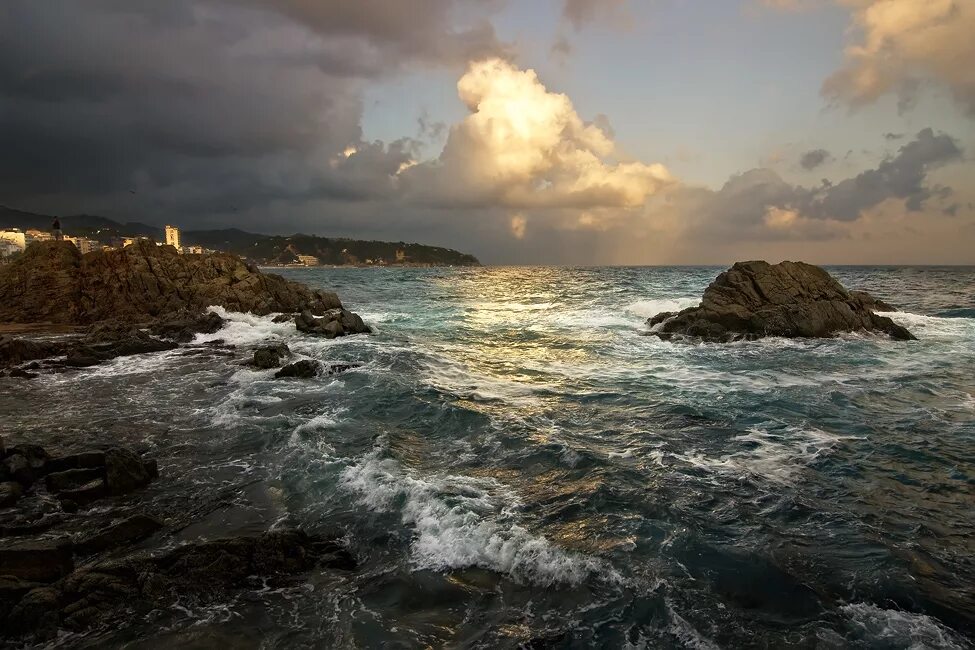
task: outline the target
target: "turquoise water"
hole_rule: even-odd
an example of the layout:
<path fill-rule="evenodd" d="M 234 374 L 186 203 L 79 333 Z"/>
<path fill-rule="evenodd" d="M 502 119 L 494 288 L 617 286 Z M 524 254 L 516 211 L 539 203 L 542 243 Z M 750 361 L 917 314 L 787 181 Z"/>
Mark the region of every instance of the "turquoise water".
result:
<path fill-rule="evenodd" d="M 148 493 L 162 511 L 221 496 L 228 507 L 213 510 L 173 541 L 293 524 L 341 534 L 363 564 L 352 576 L 312 575 L 298 587 L 250 592 L 233 602 L 163 613 L 90 638 L 102 642 L 222 638 L 271 646 L 506 647 L 759 647 L 966 648 L 975 630 L 975 268 L 831 268 L 845 286 L 869 291 L 899 307 L 891 316 L 919 336 L 918 342 L 896 342 L 872 336 L 700 345 L 666 342 L 645 335 L 647 316 L 694 304 L 720 268 L 527 268 L 467 269 L 306 269 L 285 272 L 289 277 L 334 290 L 377 331 L 373 336 L 324 341 L 300 335 L 292 325 L 234 313 L 227 329 L 197 340 L 223 339 L 237 346 L 224 357 L 186 356 L 186 350 L 128 359 L 30 384 L 8 382 L 0 399 L 14 433 L 72 448 L 78 436 L 146 442 L 160 459 L 162 478 Z M 279 381 L 241 364 L 255 346 L 268 339 L 283 340 L 300 356 L 362 364 L 350 372 L 314 380 Z M 36 407 L 54 400 L 61 408 L 38 416 Z"/>

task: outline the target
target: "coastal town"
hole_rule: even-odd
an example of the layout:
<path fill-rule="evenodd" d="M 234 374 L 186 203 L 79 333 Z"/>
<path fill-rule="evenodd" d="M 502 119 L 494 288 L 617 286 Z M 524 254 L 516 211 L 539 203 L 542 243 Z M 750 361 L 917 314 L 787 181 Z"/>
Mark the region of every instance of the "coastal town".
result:
<path fill-rule="evenodd" d="M 104 241 L 82 236 L 73 236 L 57 234 L 52 230 L 46 231 L 35 228 L 23 230 L 16 228 L 8 228 L 0 229 L 0 261 L 13 258 L 24 251 L 28 245 L 34 242 L 52 241 L 59 238 L 74 244 L 82 254 L 102 250 L 122 249 L 142 240 L 153 242 L 157 245 L 170 245 L 183 254 L 201 254 L 217 252 L 197 245 L 183 246 L 181 242 L 181 233 L 178 227 L 166 224 L 164 228 L 165 242 L 156 242 L 150 237 L 143 236 L 123 237 L 112 236 Z"/>

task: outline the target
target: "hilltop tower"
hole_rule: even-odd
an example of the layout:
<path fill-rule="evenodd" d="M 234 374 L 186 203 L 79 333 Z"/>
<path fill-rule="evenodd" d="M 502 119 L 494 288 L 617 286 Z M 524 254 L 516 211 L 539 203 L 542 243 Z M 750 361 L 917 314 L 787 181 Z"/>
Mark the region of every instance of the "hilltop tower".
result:
<path fill-rule="evenodd" d="M 174 246 L 179 251 L 181 251 L 180 231 L 178 227 L 166 224 L 165 227 L 165 234 L 166 244 Z"/>

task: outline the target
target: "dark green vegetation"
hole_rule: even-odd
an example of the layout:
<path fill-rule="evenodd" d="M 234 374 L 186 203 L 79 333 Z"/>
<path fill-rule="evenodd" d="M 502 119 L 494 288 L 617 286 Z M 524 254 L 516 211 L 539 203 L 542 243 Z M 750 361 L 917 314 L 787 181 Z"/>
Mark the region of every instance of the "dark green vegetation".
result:
<path fill-rule="evenodd" d="M 200 245 L 204 248 L 233 253 L 251 259 L 260 264 L 290 264 L 298 262 L 298 255 L 310 255 L 318 258 L 322 265 L 350 265 L 383 262 L 387 264 L 479 266 L 479 261 L 473 256 L 450 249 L 413 243 L 371 241 L 298 234 L 288 236 L 255 234 L 232 228 L 226 229 L 182 232 L 182 242 L 184 246 Z M 138 236 L 150 237 L 161 241 L 165 237 L 162 228 L 136 222 L 121 223 L 108 218 L 90 215 L 61 216 L 61 226 L 66 235 L 87 237 L 108 243 L 115 239 Z M 0 205 L 0 227 L 50 230 L 53 216 L 24 212 Z M 402 259 L 397 259 L 397 251 L 402 252 Z"/>

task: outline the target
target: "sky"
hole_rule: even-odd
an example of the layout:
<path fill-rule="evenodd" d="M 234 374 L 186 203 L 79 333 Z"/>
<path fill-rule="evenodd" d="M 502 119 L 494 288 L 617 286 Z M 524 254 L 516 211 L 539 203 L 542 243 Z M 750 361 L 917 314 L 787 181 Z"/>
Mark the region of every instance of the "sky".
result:
<path fill-rule="evenodd" d="M 799 260 L 823 264 L 975 264 L 975 0 L 321 0 L 7 0 L 0 5 L 0 205 L 61 216 L 84 213 L 157 224 L 174 223 L 187 230 L 231 227 L 271 234 L 303 233 L 432 244 L 456 248 L 493 264 L 725 264 L 740 259 Z"/>

